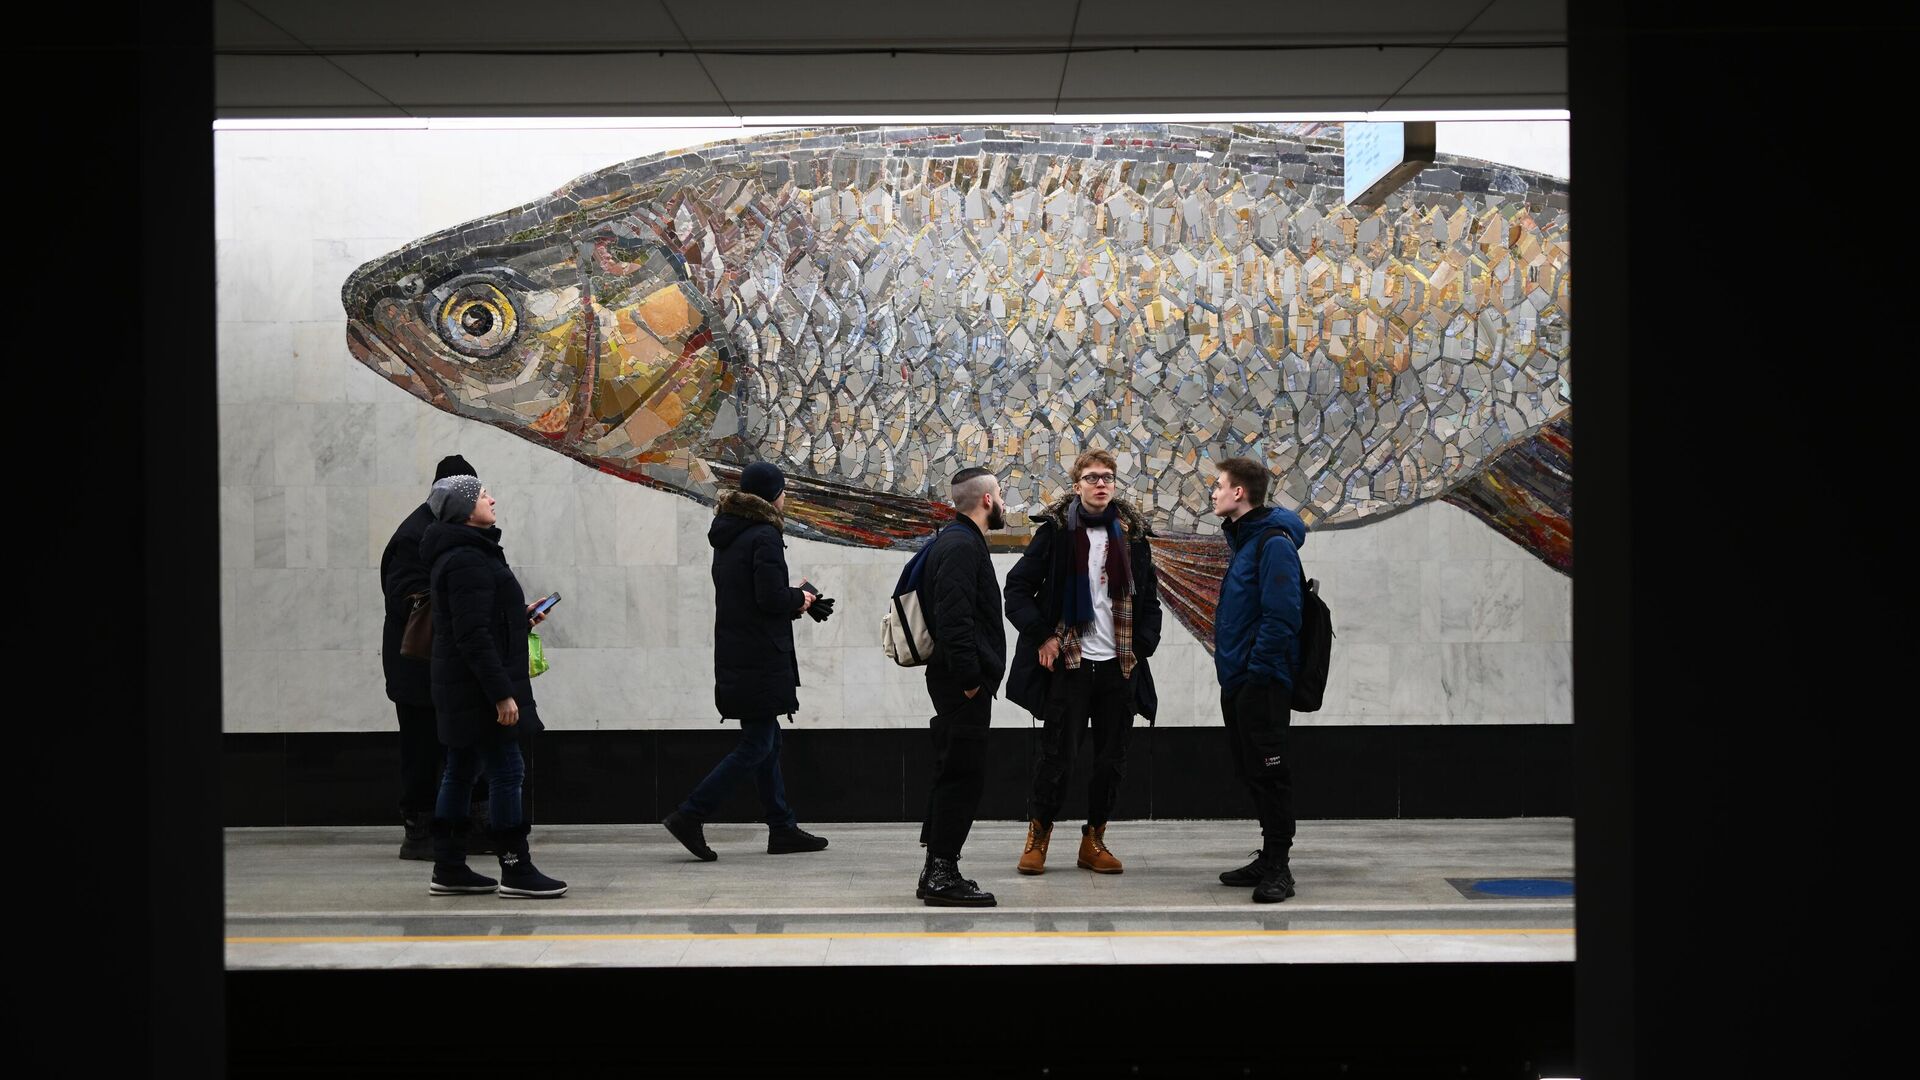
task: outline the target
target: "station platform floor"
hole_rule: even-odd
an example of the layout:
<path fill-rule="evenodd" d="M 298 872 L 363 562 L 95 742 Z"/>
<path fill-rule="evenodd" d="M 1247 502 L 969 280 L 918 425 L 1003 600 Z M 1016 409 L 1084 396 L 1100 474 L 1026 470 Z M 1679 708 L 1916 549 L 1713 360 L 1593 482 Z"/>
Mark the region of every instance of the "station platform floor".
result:
<path fill-rule="evenodd" d="M 977 822 L 959 866 L 999 901 L 988 909 L 927 908 L 912 894 L 923 856 L 915 823 L 802 823 L 832 843 L 822 852 L 769 856 L 764 825 L 711 824 L 706 833 L 718 861 L 698 862 L 658 825 L 536 825 L 531 853 L 540 870 L 570 883 L 569 893 L 553 901 L 428 894 L 429 863 L 398 860 L 400 827 L 239 828 L 226 830 L 226 962 L 229 969 L 1087 964 L 1563 962 L 1574 959 L 1573 827 L 1570 819 L 1303 821 L 1290 859 L 1299 893 L 1282 904 L 1253 904 L 1248 889 L 1221 886 L 1217 874 L 1245 863 L 1259 842 L 1252 821 L 1116 821 L 1107 843 L 1126 866 L 1122 875 L 1097 875 L 1074 866 L 1079 826 L 1058 825 L 1045 875 L 1017 874 L 1025 823 Z M 497 877 L 497 863 L 489 855 L 472 860 L 476 870 Z"/>

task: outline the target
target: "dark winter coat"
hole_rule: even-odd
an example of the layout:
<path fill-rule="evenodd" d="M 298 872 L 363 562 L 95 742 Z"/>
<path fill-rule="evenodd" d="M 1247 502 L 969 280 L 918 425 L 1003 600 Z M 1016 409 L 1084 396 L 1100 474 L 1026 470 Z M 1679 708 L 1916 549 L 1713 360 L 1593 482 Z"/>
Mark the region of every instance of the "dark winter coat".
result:
<path fill-rule="evenodd" d="M 421 542 L 434 517 L 424 502 L 402 522 L 390 539 L 382 555 L 380 570 L 385 607 L 381 651 L 387 696 L 396 703 L 422 707 L 432 707 L 429 661 L 403 657 L 400 652 L 405 628 L 411 609 L 409 595 L 428 592 L 429 567 L 421 557 Z"/>
<path fill-rule="evenodd" d="M 1217 677 L 1223 690 L 1231 691 L 1249 680 L 1264 684 L 1276 684 L 1290 691 L 1298 662 L 1302 604 L 1299 547 L 1304 545 L 1307 529 L 1299 515 L 1280 507 L 1259 507 L 1224 527 L 1233 555 L 1223 579 L 1215 617 L 1215 657 Z M 1285 530 L 1286 536 L 1270 533 L 1275 526 Z M 1254 543 L 1255 538 L 1265 535 L 1265 541 Z"/>
<path fill-rule="evenodd" d="M 1009 573 L 1004 591 L 1006 616 L 1019 632 L 1007 681 L 1007 698 L 1037 715 L 1043 711 L 1052 673 L 1038 663 L 1037 651 L 1060 622 L 1068 584 L 1073 579 L 1072 544 L 1061 542 L 1067 527 L 1067 510 L 1074 496 L 1068 496 L 1034 517 L 1038 525 L 1021 559 Z M 1162 614 L 1149 542 L 1150 528 L 1144 517 L 1125 500 L 1113 500 L 1129 547 L 1130 562 L 1134 580 L 1132 644 L 1136 662 L 1133 674 L 1136 711 L 1152 721 L 1157 711 L 1157 699 L 1148 660 L 1157 649 L 1162 630 Z"/>
<path fill-rule="evenodd" d="M 1006 647 L 1000 590 L 984 535 L 970 518 L 959 516 L 954 527 L 941 530 L 928 553 L 919 590 L 923 612 L 927 613 L 936 649 L 928 664 L 928 678 L 963 691 L 978 686 L 984 694 L 995 695 L 1005 672 Z"/>
<path fill-rule="evenodd" d="M 527 638 L 531 625 L 523 590 L 508 565 L 497 529 L 436 522 L 428 526 L 421 544 L 421 556 L 430 567 L 429 585 L 432 596 L 433 642 L 431 689 L 441 743 L 451 747 L 471 746 L 508 733 L 526 734 L 542 730 L 530 684 Z M 515 729 L 498 725 L 496 703 L 509 697 L 517 702 L 521 716 Z"/>
<path fill-rule="evenodd" d="M 707 536 L 714 552 L 711 572 L 715 588 L 714 670 L 716 707 L 722 718 L 743 719 L 790 715 L 798 709 L 797 688 L 800 684 L 792 627 L 806 599 L 803 591 L 790 585 L 779 511 L 769 502 L 751 494 L 731 490 L 721 496 Z"/>

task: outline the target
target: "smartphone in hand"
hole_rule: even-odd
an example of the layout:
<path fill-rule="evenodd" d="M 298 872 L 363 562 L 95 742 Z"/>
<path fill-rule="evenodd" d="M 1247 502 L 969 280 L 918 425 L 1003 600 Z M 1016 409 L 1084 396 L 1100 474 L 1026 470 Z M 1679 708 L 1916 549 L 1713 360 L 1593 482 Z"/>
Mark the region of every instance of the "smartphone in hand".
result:
<path fill-rule="evenodd" d="M 561 598 L 560 594 L 556 591 L 548 596 L 541 599 L 530 612 L 530 618 L 537 618 L 546 614 L 558 603 Z"/>

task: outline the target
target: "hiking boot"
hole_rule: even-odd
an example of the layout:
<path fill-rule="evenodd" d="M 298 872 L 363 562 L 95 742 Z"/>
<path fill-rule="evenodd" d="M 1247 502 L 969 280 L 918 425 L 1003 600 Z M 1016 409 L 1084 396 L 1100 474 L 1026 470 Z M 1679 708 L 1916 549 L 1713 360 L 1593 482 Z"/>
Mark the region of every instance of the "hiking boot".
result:
<path fill-rule="evenodd" d="M 1076 862 L 1077 866 L 1104 874 L 1118 874 L 1123 872 L 1123 864 L 1111 852 L 1104 843 L 1105 825 L 1097 827 L 1083 824 L 1083 834 Z"/>
<path fill-rule="evenodd" d="M 979 907 L 996 906 L 993 894 L 979 890 L 975 882 L 961 877 L 957 868 L 957 860 L 930 855 L 922 876 L 922 884 L 918 892 L 926 906 Z"/>
<path fill-rule="evenodd" d="M 1030 820 L 1024 851 L 1018 862 L 1017 869 L 1020 874 L 1037 875 L 1044 873 L 1045 862 L 1052 825 L 1043 825 L 1037 820 Z"/>
<path fill-rule="evenodd" d="M 566 882 L 552 878 L 540 872 L 530 860 L 527 838 L 531 827 L 525 823 L 505 829 L 495 830 L 492 837 L 502 874 L 498 892 L 501 897 L 546 899 L 560 897 L 566 893 L 568 886 Z"/>
<path fill-rule="evenodd" d="M 806 832 L 797 825 L 775 827 L 770 830 L 767 850 L 767 854 L 781 854 L 819 851 L 827 847 L 829 843 L 828 839 Z"/>
<path fill-rule="evenodd" d="M 430 878 L 430 895 L 456 895 L 494 892 L 499 885 L 495 880 L 472 871 L 467 865 L 462 840 L 469 825 L 467 821 L 450 822 L 435 818 L 429 820 L 428 827 L 434 865 Z"/>
<path fill-rule="evenodd" d="M 705 842 L 702 822 L 678 811 L 669 814 L 661 824 L 690 852 L 702 861 L 716 861 L 718 856 Z"/>

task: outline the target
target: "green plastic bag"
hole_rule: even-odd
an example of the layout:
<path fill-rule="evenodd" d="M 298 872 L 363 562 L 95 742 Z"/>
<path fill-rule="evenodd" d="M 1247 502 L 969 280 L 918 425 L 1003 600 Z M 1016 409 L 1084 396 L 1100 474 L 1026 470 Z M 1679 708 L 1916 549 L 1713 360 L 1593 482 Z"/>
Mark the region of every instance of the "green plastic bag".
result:
<path fill-rule="evenodd" d="M 528 637 L 529 671 L 530 678 L 539 676 L 550 668 L 545 656 L 541 640 L 538 634 L 530 631 Z"/>

